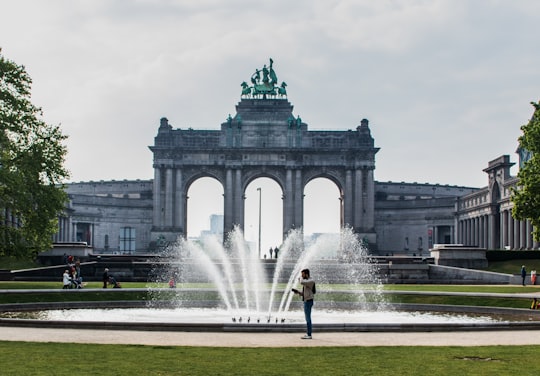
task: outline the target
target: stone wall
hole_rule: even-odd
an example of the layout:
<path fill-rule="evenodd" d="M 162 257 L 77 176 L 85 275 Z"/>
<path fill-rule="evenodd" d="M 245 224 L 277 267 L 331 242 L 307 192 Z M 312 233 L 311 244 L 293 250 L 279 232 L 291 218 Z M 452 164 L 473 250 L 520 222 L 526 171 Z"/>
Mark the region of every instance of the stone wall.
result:
<path fill-rule="evenodd" d="M 451 266 L 472 269 L 484 269 L 489 265 L 486 256 L 486 248 L 467 247 L 457 244 L 441 244 L 439 245 L 435 245 L 433 249 L 430 250 L 431 255 L 434 259 L 436 265 Z"/>

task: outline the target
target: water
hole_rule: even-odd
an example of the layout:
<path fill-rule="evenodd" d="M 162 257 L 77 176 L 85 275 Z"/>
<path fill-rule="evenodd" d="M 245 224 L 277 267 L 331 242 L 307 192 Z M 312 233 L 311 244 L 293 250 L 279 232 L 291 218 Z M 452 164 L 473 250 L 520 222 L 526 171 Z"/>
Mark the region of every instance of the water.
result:
<path fill-rule="evenodd" d="M 298 278 L 302 269 L 309 268 L 312 276 L 319 287 L 318 292 L 330 293 L 345 286 L 358 292 L 350 301 L 356 304 L 370 304 L 370 311 L 375 303 L 378 311 L 387 308 L 382 295 L 377 293 L 383 287 L 378 279 L 376 265 L 370 262 L 367 250 L 351 229 L 343 229 L 340 234 L 321 235 L 309 244 L 304 244 L 302 231 L 296 230 L 290 231 L 280 248 L 277 260 L 260 260 L 256 250 L 250 250 L 240 229 L 236 227 L 228 236 L 224 246 L 213 237 L 207 237 L 198 242 L 181 239 L 167 250 L 165 259 L 156 273 L 156 281 L 166 281 L 173 276 L 179 284 L 203 283 L 209 285 L 217 291 L 221 305 L 229 317 L 284 317 L 289 310 L 294 299 L 299 299 L 292 292 L 293 287 L 300 289 Z M 193 301 L 185 301 L 185 297 L 178 293 L 176 304 L 178 308 L 193 307 Z M 159 302 L 159 296 L 155 295 L 155 301 Z"/>
<path fill-rule="evenodd" d="M 239 310 L 236 316 L 232 316 L 228 310 L 220 309 L 190 308 L 161 309 L 139 308 L 132 309 L 80 309 L 41 311 L 38 319 L 47 320 L 76 321 L 107 322 L 152 323 L 177 323 L 210 324 L 233 323 L 240 323 L 252 325 L 265 324 L 270 324 L 278 326 L 286 324 L 304 324 L 303 310 L 291 310 L 278 317 L 266 317 L 254 315 L 252 311 Z M 370 311 L 348 311 L 320 310 L 314 309 L 312 319 L 315 324 L 353 323 L 362 324 L 389 324 L 393 323 L 412 324 L 484 323 L 495 322 L 499 320 L 486 316 L 473 316 L 458 314 L 451 314 L 424 312 Z"/>

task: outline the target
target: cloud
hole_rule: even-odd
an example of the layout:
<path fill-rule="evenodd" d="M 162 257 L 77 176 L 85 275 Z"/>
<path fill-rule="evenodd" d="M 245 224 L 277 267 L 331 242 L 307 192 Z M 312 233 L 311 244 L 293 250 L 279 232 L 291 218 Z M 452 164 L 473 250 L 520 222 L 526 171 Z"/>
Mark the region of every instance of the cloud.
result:
<path fill-rule="evenodd" d="M 240 99 L 240 84 L 272 57 L 279 80 L 288 82 L 289 100 L 311 129 L 354 129 L 362 118 L 368 118 L 376 144 L 382 148 L 377 157 L 377 177 L 385 180 L 426 181 L 477 186 L 486 184 L 481 168 L 500 154 L 513 154 L 520 127 L 531 115 L 530 101 L 538 99 L 540 53 L 535 50 L 539 3 L 532 1 L 513 2 L 480 0 L 475 2 L 435 1 L 276 1 L 268 2 L 203 0 L 199 1 L 112 1 L 22 0 L 6 5 L 0 31 L 4 56 L 26 66 L 33 79 L 33 100 L 44 109 L 47 122 L 60 123 L 68 136 L 69 164 L 74 180 L 141 178 L 152 178 L 152 157 L 146 146 L 152 144 L 161 116 L 166 116 L 175 127 L 217 129 Z"/>

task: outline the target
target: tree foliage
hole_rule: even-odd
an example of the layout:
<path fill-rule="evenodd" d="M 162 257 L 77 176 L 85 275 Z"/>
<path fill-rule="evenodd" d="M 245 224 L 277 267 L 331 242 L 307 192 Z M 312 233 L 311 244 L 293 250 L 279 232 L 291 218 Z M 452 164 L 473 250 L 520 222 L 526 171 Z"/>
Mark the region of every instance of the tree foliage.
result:
<path fill-rule="evenodd" d="M 528 124 L 522 126 L 521 129 L 523 133 L 519 138 L 519 142 L 520 148 L 527 150 L 531 153 L 531 157 L 520 169 L 518 173 L 518 186 L 512 190 L 512 200 L 514 204 L 512 213 L 514 218 L 521 220 L 529 220 L 534 227 L 533 237 L 536 241 L 540 241 L 540 103 L 531 102 L 535 109 L 534 113 Z"/>
<path fill-rule="evenodd" d="M 62 134 L 59 126 L 48 125 L 41 119 L 42 111 L 31 103 L 31 79 L 24 67 L 5 58 L 0 51 L 0 255 L 8 255 L 18 257 L 31 257 L 40 251 L 50 249 L 52 237 L 57 231 L 58 216 L 65 207 L 67 196 L 62 182 L 70 175 L 64 167 L 64 161 L 67 150 L 63 142 L 67 137 Z"/>

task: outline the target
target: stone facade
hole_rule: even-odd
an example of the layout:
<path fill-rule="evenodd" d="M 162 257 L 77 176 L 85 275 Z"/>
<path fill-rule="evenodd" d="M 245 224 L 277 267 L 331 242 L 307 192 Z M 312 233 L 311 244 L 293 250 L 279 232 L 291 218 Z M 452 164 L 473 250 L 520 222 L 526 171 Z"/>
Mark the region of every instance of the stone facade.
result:
<path fill-rule="evenodd" d="M 369 127 L 368 120 L 364 119 L 355 131 L 309 131 L 308 125 L 292 115 L 293 107 L 286 99 L 243 99 L 236 107 L 237 113 L 221 125 L 221 130 L 172 129 L 166 118 L 162 119 L 153 147 L 155 176 L 153 189 L 154 211 L 152 233 L 153 240 L 162 239 L 169 241 L 186 234 L 186 223 L 187 193 L 190 185 L 196 180 L 203 177 L 213 177 L 224 186 L 224 231 L 229 232 L 236 225 L 244 227 L 244 192 L 249 183 L 258 177 L 268 177 L 277 182 L 283 191 L 283 234 L 303 226 L 303 194 L 306 184 L 313 179 L 321 177 L 328 178 L 336 184 L 341 194 L 341 226 L 349 226 L 372 244 L 376 244 L 376 233 L 374 225 L 374 181 L 375 155 L 379 149 L 374 146 Z"/>
<path fill-rule="evenodd" d="M 516 221 L 511 216 L 510 190 L 518 181 L 506 171 L 497 172 L 499 168 L 505 169 L 509 168 L 509 156 L 503 156 L 492 161 L 484 171 L 498 177 L 498 183 L 482 188 L 477 188 L 421 183 L 374 182 L 374 209 L 373 224 L 377 240 L 371 244 L 372 253 L 383 255 L 429 256 L 429 250 L 437 244 L 459 244 L 490 249 L 538 249 L 538 243 L 532 241 L 532 227 L 526 222 Z M 121 253 L 126 249 L 119 246 L 122 231 L 127 228 L 134 229 L 135 252 L 154 251 L 160 239 L 152 238 L 155 200 L 153 190 L 155 185 L 153 180 L 137 181 L 108 181 L 71 183 L 66 187 L 71 201 L 60 221 L 59 231 L 54 240 L 58 242 L 86 242 L 100 252 L 112 252 Z M 497 226 L 489 226 L 490 216 Z M 491 238 L 494 245 L 487 244 Z M 498 213 L 496 217 L 490 213 Z"/>
<path fill-rule="evenodd" d="M 410 183 L 376 182 L 375 187 L 375 225 L 378 241 L 377 245 L 380 255 L 389 255 L 400 254 L 412 256 L 429 256 L 429 250 L 435 244 L 447 244 L 454 243 L 456 238 L 455 225 L 455 210 L 457 197 L 477 191 L 476 188 L 431 184 Z"/>
<path fill-rule="evenodd" d="M 72 183 L 67 185 L 67 191 L 70 202 L 64 216 L 59 218 L 59 230 L 53 241 L 62 243 L 71 242 L 85 242 L 99 252 L 122 253 L 129 253 L 154 248 L 155 244 L 151 243 L 150 236 L 153 209 L 152 204 L 152 181 L 135 180 L 137 181 L 108 181 Z"/>
<path fill-rule="evenodd" d="M 513 205 L 511 201 L 511 190 L 518 182 L 517 178 L 510 175 L 510 168 L 513 164 L 508 155 L 504 155 L 489 162 L 488 166 L 484 171 L 488 176 L 488 186 L 475 192 L 460 197 L 457 201 L 456 221 L 457 225 L 458 242 L 465 245 L 483 247 L 490 249 L 510 249 L 514 250 L 535 249 L 539 248 L 538 242 L 533 241 L 532 234 L 533 228 L 530 221 L 519 221 L 514 219 L 511 214 Z"/>

